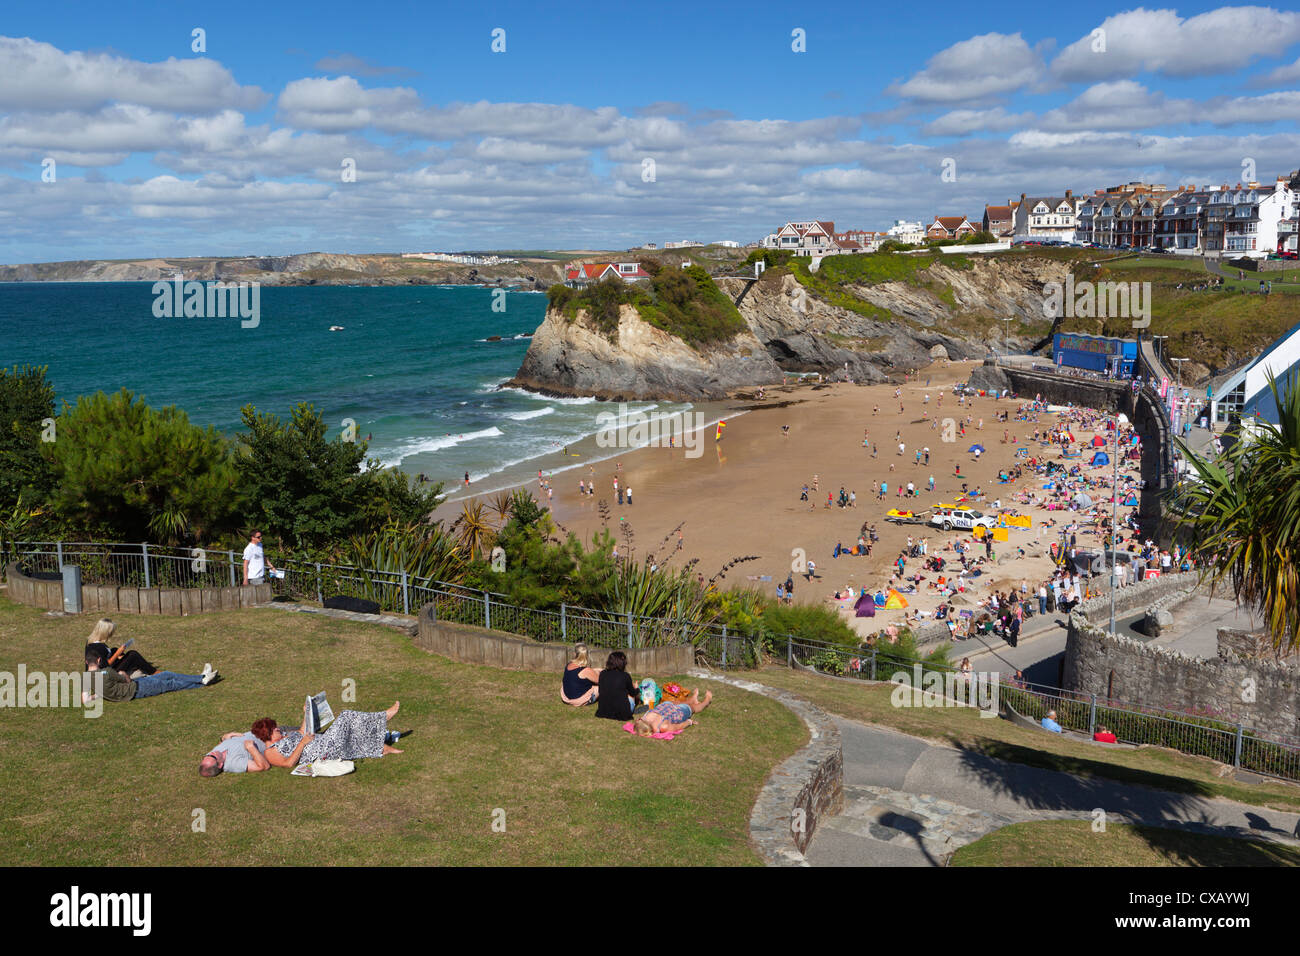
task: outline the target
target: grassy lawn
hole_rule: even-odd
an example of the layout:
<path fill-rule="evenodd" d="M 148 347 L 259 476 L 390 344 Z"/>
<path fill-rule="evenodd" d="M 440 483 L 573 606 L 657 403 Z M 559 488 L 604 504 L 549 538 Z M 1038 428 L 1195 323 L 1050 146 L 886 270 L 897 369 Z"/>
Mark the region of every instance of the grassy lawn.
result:
<path fill-rule="evenodd" d="M 1091 821 L 1040 821 L 1010 825 L 956 851 L 949 865 L 956 867 L 1016 867 L 1033 866 L 1056 867 L 1159 867 L 1300 866 L 1300 850 L 1289 846 L 1143 826 L 1110 823 L 1103 832 L 1093 832 Z"/>
<path fill-rule="evenodd" d="M 1088 776 L 1101 777 L 1167 791 L 1210 798 L 1217 797 L 1254 805 L 1294 811 L 1300 808 L 1300 787 L 1277 781 L 1250 786 L 1217 776 L 1220 765 L 1206 758 L 1193 757 L 1162 748 L 1146 747 L 1134 750 L 1107 749 L 1080 742 L 1065 740 L 999 719 L 984 718 L 971 708 L 895 708 L 890 702 L 891 685 L 847 682 L 793 672 L 782 666 L 769 666 L 756 673 L 755 680 L 803 695 L 831 713 L 1012 762 Z"/>
<path fill-rule="evenodd" d="M 801 721 L 773 700 L 712 684 L 717 699 L 697 726 L 671 742 L 641 740 L 623 732 L 617 724 L 558 703 L 558 677 L 462 665 L 424 652 L 395 630 L 271 608 L 178 618 L 118 617 L 119 633 L 160 668 L 195 674 L 210 660 L 226 679 L 211 687 L 103 706 L 103 716 L 89 720 L 79 708 L 7 709 L 0 723 L 0 746 L 8 782 L 0 812 L 0 865 L 495 865 L 670 864 L 756 865 L 760 862 L 748 845 L 748 817 L 766 774 L 808 739 Z M 401 699 L 396 729 L 413 729 L 401 755 L 359 762 L 354 775 L 322 780 L 293 777 L 285 770 L 202 779 L 197 762 L 225 731 L 245 730 L 260 716 L 298 723 L 305 694 L 325 690 L 334 709 L 380 710 Z M 53 619 L 0 597 L 0 671 L 77 671 L 94 615 Z M 342 681 L 355 680 L 356 703 L 342 701 Z M 505 810 L 505 832 L 492 832 L 493 810 Z M 195 809 L 206 816 L 206 833 L 192 831 Z"/>

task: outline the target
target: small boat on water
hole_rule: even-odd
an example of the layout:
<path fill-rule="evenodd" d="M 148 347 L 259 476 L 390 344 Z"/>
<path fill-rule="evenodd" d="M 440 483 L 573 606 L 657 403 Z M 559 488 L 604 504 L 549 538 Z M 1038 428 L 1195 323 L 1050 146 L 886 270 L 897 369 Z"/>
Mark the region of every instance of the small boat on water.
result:
<path fill-rule="evenodd" d="M 334 325 L 329 328 L 331 332 L 344 330 L 344 326 Z"/>

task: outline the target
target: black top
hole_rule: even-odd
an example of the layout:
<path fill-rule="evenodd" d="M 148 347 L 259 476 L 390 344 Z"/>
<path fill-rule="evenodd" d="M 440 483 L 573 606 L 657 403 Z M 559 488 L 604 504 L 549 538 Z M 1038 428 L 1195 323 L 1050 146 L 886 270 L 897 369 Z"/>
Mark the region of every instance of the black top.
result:
<path fill-rule="evenodd" d="M 632 719 L 632 708 L 628 701 L 629 696 L 635 698 L 636 690 L 630 675 L 625 671 L 607 668 L 600 671 L 598 706 L 595 716 L 626 721 Z"/>

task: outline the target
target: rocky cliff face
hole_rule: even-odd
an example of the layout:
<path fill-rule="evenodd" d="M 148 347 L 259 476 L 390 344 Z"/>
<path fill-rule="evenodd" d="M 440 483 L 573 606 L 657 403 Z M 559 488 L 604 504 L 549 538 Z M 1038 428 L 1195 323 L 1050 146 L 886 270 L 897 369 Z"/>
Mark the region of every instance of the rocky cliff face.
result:
<path fill-rule="evenodd" d="M 1046 333 L 1051 325 L 1043 316 L 1043 286 L 1050 281 L 1063 281 L 1070 266 L 1066 262 L 1020 254 L 991 257 L 972 256 L 973 267 L 965 270 L 937 261 L 922 274 L 923 281 L 846 285 L 842 290 L 882 311 L 876 318 L 825 301 L 806 291 L 793 275 L 771 275 L 756 283 L 729 277 L 715 281 L 735 301 L 750 330 L 724 347 L 699 352 L 641 320 L 630 306 L 623 307 L 616 346 L 581 320 L 571 323 L 552 311 L 537 332 L 513 385 L 554 393 L 634 398 L 716 398 L 729 389 L 778 382 L 782 371 L 818 371 L 833 375 L 846 373 L 855 381 L 882 381 L 891 371 L 926 366 L 934 357 L 978 358 L 1005 347 L 1003 318 L 1009 316 L 1036 327 L 1033 337 L 1011 338 L 1011 346 L 1024 349 Z"/>
<path fill-rule="evenodd" d="M 846 363 L 854 380 L 881 381 L 890 370 L 919 367 L 936 356 L 963 359 L 981 357 L 1004 345 L 1003 316 L 1048 328 L 1042 310 L 1044 283 L 1063 280 L 1069 268 L 1065 262 L 1017 256 L 972 257 L 974 268 L 960 269 L 938 262 L 927 270 L 928 283 L 921 285 L 901 281 L 844 286 L 844 291 L 888 314 L 886 318 L 871 318 L 807 294 L 791 274 L 754 283 L 746 293 L 741 279 L 719 279 L 719 286 L 735 298 L 745 292 L 739 304 L 741 314 L 781 367 L 793 371 L 842 372 Z M 1011 346 L 1022 348 L 1033 343 L 1012 336 Z"/>
<path fill-rule="evenodd" d="M 510 385 L 556 395 L 589 395 L 616 401 L 655 399 L 694 400 L 722 398 L 736 388 L 780 381 L 782 372 L 761 342 L 749 331 L 722 345 L 694 350 L 683 341 L 645 322 L 631 305 L 623 305 L 620 312 L 616 343 L 591 326 L 583 310 L 571 322 L 562 312 L 552 309 L 534 335 L 522 366 Z"/>

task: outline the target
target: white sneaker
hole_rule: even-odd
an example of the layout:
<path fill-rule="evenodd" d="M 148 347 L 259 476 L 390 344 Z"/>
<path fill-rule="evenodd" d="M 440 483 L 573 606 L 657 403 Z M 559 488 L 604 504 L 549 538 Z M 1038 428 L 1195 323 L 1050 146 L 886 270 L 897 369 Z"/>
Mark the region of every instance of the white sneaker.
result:
<path fill-rule="evenodd" d="M 212 671 L 212 667 L 210 663 L 205 663 L 205 664 L 201 673 L 201 676 L 206 679 L 210 675 Z"/>
<path fill-rule="evenodd" d="M 209 685 L 219 679 L 219 675 L 217 671 L 211 669 L 210 665 L 205 665 L 205 669 L 201 679 L 204 686 Z"/>

